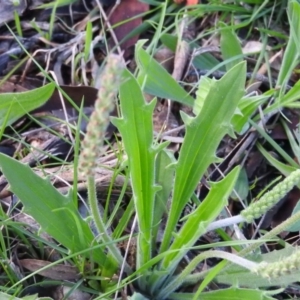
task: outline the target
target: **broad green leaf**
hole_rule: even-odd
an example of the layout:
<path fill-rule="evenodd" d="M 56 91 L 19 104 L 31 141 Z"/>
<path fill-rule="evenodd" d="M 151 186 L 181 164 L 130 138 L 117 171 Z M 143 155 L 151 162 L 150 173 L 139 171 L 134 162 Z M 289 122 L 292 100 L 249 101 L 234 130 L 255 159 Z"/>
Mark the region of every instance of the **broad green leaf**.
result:
<path fill-rule="evenodd" d="M 4 124 L 7 126 L 11 124 L 16 121 L 27 113 L 39 107 L 45 103 L 51 96 L 53 92 L 55 87 L 55 83 L 50 83 L 46 85 L 29 91 L 17 93 L 6 93 L 0 94 L 0 127 Z M 9 115 L 6 124 L 5 122 L 8 113 Z"/>
<path fill-rule="evenodd" d="M 140 70 L 139 74 L 138 79 L 139 85 L 144 87 L 143 89 L 146 93 L 163 98 L 173 100 L 193 107 L 194 100 L 161 65 L 142 48 L 144 41 L 140 41 L 136 47 L 136 60 Z"/>
<path fill-rule="evenodd" d="M 240 43 L 234 31 L 224 23 L 221 22 L 219 23 L 220 27 L 221 39 L 220 44 L 222 55 L 224 61 L 228 60 L 228 63 L 226 63 L 226 69 L 229 70 L 243 60 L 243 56 L 242 49 L 240 45 Z"/>
<path fill-rule="evenodd" d="M 234 287 L 226 289 L 221 289 L 213 291 L 201 293 L 201 296 L 197 299 L 202 300 L 273 300 L 277 299 L 270 296 L 271 292 L 261 290 L 240 288 Z M 170 295 L 170 299 L 187 300 L 193 299 L 194 294 L 188 293 L 175 293 Z M 279 290 L 278 293 L 282 291 L 283 290 Z M 176 296 L 176 298 L 171 296 Z"/>
<path fill-rule="evenodd" d="M 153 147 L 153 133 L 152 116 L 156 101 L 146 104 L 140 87 L 136 80 L 127 69 L 124 73 L 124 82 L 121 86 L 120 91 L 120 101 L 122 117 L 112 119 L 113 124 L 117 126 L 122 136 L 123 141 L 128 160 L 131 183 L 138 221 L 139 227 L 137 258 L 137 264 L 138 268 L 151 259 L 151 253 L 153 222 L 153 216 L 155 200 L 155 194 L 158 188 L 155 184 L 155 157 L 160 150 Z"/>
<path fill-rule="evenodd" d="M 233 68 L 219 80 L 213 84 L 207 96 L 208 101 L 204 101 L 204 105 L 197 117 L 193 118 L 182 113 L 183 119 L 186 126 L 186 132 L 176 167 L 176 171 L 173 194 L 169 216 L 164 236 L 161 247 L 161 252 L 167 251 L 170 241 L 181 213 L 184 207 L 189 200 L 200 180 L 210 164 L 216 161 L 215 153 L 218 146 L 224 135 L 230 132 L 231 128 L 230 122 L 238 104 L 244 93 L 244 87 L 246 76 L 246 68 L 245 63 L 241 63 Z"/>
<path fill-rule="evenodd" d="M 43 230 L 49 234 L 60 243 L 73 253 L 81 251 L 93 246 L 95 238 L 89 226 L 81 217 L 72 200 L 72 196 L 64 196 L 57 191 L 51 184 L 50 180 L 40 178 L 36 173 L 27 166 L 5 155 L 0 154 L 0 166 L 10 185 L 11 190 L 21 201 L 25 207 L 25 212 L 32 216 L 41 226 Z M 100 265 L 103 266 L 107 258 L 102 249 L 95 249 L 85 254 L 90 257 Z"/>
<path fill-rule="evenodd" d="M 171 253 L 167 253 L 161 264 L 161 269 L 168 271 L 168 275 L 174 270 L 180 261 L 194 244 L 206 231 L 207 226 L 216 219 L 228 202 L 227 201 L 231 193 L 241 168 L 237 167 L 229 173 L 224 179 L 216 183 L 211 183 L 211 188 L 208 195 L 197 208 L 195 211 L 188 216 L 187 220 L 175 237 L 173 242 L 169 249 Z M 178 253 L 173 251 L 178 250 Z"/>

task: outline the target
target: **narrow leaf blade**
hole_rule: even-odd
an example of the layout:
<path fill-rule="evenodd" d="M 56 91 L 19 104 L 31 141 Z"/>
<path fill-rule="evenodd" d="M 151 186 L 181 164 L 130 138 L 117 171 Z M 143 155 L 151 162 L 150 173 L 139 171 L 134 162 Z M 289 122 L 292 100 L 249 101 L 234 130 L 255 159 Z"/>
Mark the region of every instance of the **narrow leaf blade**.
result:
<path fill-rule="evenodd" d="M 238 104 L 244 93 L 244 87 L 246 76 L 246 69 L 245 62 L 237 65 L 212 86 L 207 96 L 208 101 L 204 102 L 203 107 L 197 117 L 193 118 L 185 116 L 185 123 L 187 128 L 176 169 L 173 197 L 168 221 L 164 237 L 160 251 L 167 251 L 172 234 L 175 230 L 177 222 L 183 208 L 189 200 L 196 186 L 207 169 L 210 164 L 216 160 L 215 153 L 218 146 L 224 135 L 230 132 L 231 120 Z"/>

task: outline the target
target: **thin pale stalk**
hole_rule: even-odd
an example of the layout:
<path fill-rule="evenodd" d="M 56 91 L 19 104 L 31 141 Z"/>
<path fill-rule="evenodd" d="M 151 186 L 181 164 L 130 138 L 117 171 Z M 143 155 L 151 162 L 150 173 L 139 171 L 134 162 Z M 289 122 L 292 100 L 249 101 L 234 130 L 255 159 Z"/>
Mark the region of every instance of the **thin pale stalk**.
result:
<path fill-rule="evenodd" d="M 237 256 L 237 255 L 221 251 L 215 250 L 211 250 L 202 253 L 195 257 L 184 270 L 169 283 L 166 287 L 162 289 L 160 293 L 158 294 L 157 299 L 166 299 L 167 296 L 173 292 L 183 283 L 185 278 L 195 269 L 200 262 L 206 259 L 214 257 L 225 259 L 241 266 L 250 270 L 251 270 L 258 266 L 258 264 L 241 257 Z"/>
<path fill-rule="evenodd" d="M 263 244 L 264 244 L 266 239 L 267 240 L 272 239 L 285 230 L 293 225 L 300 220 L 300 212 L 297 212 L 297 213 L 291 216 L 290 218 L 283 222 L 279 225 L 263 236 L 257 239 L 257 243 L 256 243 L 250 245 L 246 248 L 239 252 L 238 256 L 244 256 L 253 251 Z M 199 296 L 205 287 L 213 280 L 214 276 L 208 277 L 207 275 L 213 270 L 209 270 L 207 271 L 201 272 L 194 276 L 190 275 L 188 279 L 189 282 L 194 279 L 194 280 L 198 281 L 203 278 L 205 278 L 205 279 L 201 284 L 196 294 L 195 295 L 194 299 L 198 299 Z M 213 269 L 217 268 L 219 272 L 227 266 L 228 266 L 228 262 L 224 261 L 223 261 L 213 268 Z"/>
<path fill-rule="evenodd" d="M 98 202 L 96 192 L 95 182 L 95 178 L 92 176 L 88 176 L 87 181 L 88 186 L 89 202 L 92 216 L 97 230 L 100 235 L 101 238 L 108 248 L 111 253 L 120 266 L 124 265 L 124 269 L 126 273 L 131 274 L 132 270 L 131 269 L 127 263 L 124 263 L 124 259 L 123 257 L 116 246 L 113 242 L 106 229 L 105 224 L 104 224 L 98 208 Z"/>

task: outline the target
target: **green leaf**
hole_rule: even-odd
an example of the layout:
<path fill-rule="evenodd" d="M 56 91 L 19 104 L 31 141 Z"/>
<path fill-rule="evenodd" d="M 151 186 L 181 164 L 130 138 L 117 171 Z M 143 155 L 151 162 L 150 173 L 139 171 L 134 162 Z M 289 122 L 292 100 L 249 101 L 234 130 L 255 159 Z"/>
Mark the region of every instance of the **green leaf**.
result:
<path fill-rule="evenodd" d="M 285 50 L 281 65 L 279 75 L 278 73 L 277 85 L 282 87 L 284 89 L 294 69 L 298 63 L 299 53 L 299 45 L 297 45 L 299 42 L 297 35 L 298 35 L 299 31 L 297 31 L 300 23 L 300 13 L 299 9 L 300 5 L 295 1 L 289 1 L 288 9 L 288 13 L 290 28 L 290 34 L 287 46 Z M 279 99 L 280 103 L 281 101 L 280 97 Z"/>
<path fill-rule="evenodd" d="M 299 109 L 299 103 L 298 101 L 300 97 L 300 80 L 298 80 L 292 87 L 283 97 L 281 100 L 280 105 L 281 105 L 285 107 L 291 107 L 289 108 L 298 107 Z"/>
<path fill-rule="evenodd" d="M 248 289 L 232 287 L 227 289 L 222 289 L 214 291 L 207 292 L 203 292 L 199 298 L 199 300 L 255 300 L 269 300 L 276 299 L 267 294 L 271 294 L 270 292 L 266 291 L 252 289 Z M 170 299 L 174 299 L 187 300 L 193 299 L 194 293 L 193 294 L 189 293 L 175 293 L 171 295 Z M 176 296 L 176 298 L 172 297 L 172 295 Z M 283 290 L 279 290 L 278 293 L 282 291 Z"/>
<path fill-rule="evenodd" d="M 246 96 L 241 99 L 238 105 L 238 109 L 232 119 L 232 125 L 234 128 L 236 132 L 241 133 L 249 118 L 255 112 L 259 106 L 263 104 L 268 98 L 269 100 L 269 96 L 265 95 L 262 95 L 258 96 Z"/>
<path fill-rule="evenodd" d="M 220 64 L 220 62 L 210 53 L 203 53 L 203 54 L 195 56 L 192 62 L 195 67 L 196 68 L 202 70 L 210 70 L 216 68 L 219 64 L 220 66 L 217 70 L 224 71 L 225 71 L 225 69 L 224 65 L 221 65 Z"/>
<path fill-rule="evenodd" d="M 290 21 L 290 36 L 294 41 L 296 45 L 298 54 L 299 56 L 300 50 L 300 40 L 299 36 L 300 28 L 300 3 L 297 1 L 294 0 L 289 2 L 288 13 Z"/>
<path fill-rule="evenodd" d="M 266 133 L 264 129 L 259 126 L 254 122 L 251 120 L 249 120 L 249 122 L 258 132 L 273 148 L 275 150 L 292 166 L 296 167 L 297 169 L 298 165 L 295 161 L 294 161 L 292 157 L 290 157 L 288 153 L 281 147 Z"/>
<path fill-rule="evenodd" d="M 178 38 L 178 36 L 170 34 L 162 34 L 160 39 L 163 44 L 164 45 L 175 53 L 176 51 L 177 44 Z"/>
<path fill-rule="evenodd" d="M 167 253 L 161 264 L 163 270 L 168 270 L 168 275 L 175 269 L 179 262 L 194 244 L 206 231 L 207 226 L 216 219 L 228 202 L 227 201 L 229 196 L 232 191 L 240 170 L 241 168 L 237 167 L 229 173 L 224 179 L 216 183 L 211 183 L 211 188 L 208 195 L 192 214 L 188 216 L 187 220 L 175 237 L 173 242 L 169 249 L 171 253 Z"/>
<path fill-rule="evenodd" d="M 55 83 L 49 83 L 49 84 L 29 91 L 18 93 L 6 93 L 0 94 L 0 126 L 6 125 L 7 126 L 11 124 L 16 121 L 27 113 L 39 107 L 45 103 L 51 96 L 53 92 L 55 87 Z M 7 113 L 9 116 L 6 123 Z"/>
<path fill-rule="evenodd" d="M 47 8 L 59 7 L 69 5 L 77 1 L 75 0 L 58 0 L 54 1 L 51 1 L 53 2 L 43 4 L 37 7 L 38 9 Z"/>
<path fill-rule="evenodd" d="M 297 169 L 297 165 L 295 161 L 293 166 L 291 166 L 285 163 L 283 163 L 275 158 L 267 151 L 266 151 L 260 143 L 257 143 L 256 145 L 258 149 L 268 161 L 268 162 L 283 174 L 286 176 L 290 175 L 289 174 Z"/>
<path fill-rule="evenodd" d="M 220 22 L 219 25 L 220 25 L 221 39 L 220 44 L 222 55 L 224 61 L 229 60 L 226 64 L 226 69 L 229 70 L 237 64 L 241 62 L 243 59 L 243 54 L 242 49 L 240 45 L 240 43 L 235 33 L 227 24 Z"/>
<path fill-rule="evenodd" d="M 85 62 L 88 62 L 90 55 L 91 48 L 92 46 L 93 32 L 92 23 L 89 21 L 88 21 L 86 26 L 85 43 L 84 56 Z"/>
<path fill-rule="evenodd" d="M 193 99 L 160 64 L 143 49 L 142 48 L 144 41 L 139 41 L 136 47 L 136 60 L 140 70 L 138 77 L 138 81 L 140 85 L 144 87 L 143 89 L 146 93 L 163 98 L 168 99 L 174 100 L 186 105 L 193 106 Z"/>
<path fill-rule="evenodd" d="M 200 112 L 203 106 L 212 85 L 213 85 L 214 81 L 210 78 L 203 76 L 202 76 L 199 82 L 199 87 L 197 90 L 196 94 L 196 98 L 193 109 L 193 113 L 197 116 Z"/>
<path fill-rule="evenodd" d="M 112 118 L 113 124 L 118 127 L 122 137 L 126 153 L 127 153 L 131 183 L 136 209 L 139 227 L 138 244 L 138 255 L 137 262 L 138 268 L 151 259 L 151 253 L 153 221 L 153 215 L 155 199 L 155 194 L 158 188 L 155 184 L 155 157 L 160 150 L 153 147 L 153 133 L 152 116 L 156 101 L 147 104 L 144 99 L 140 86 L 136 80 L 127 69 L 124 73 L 124 82 L 121 86 L 120 91 L 120 101 L 122 118 Z"/>
<path fill-rule="evenodd" d="M 244 200 L 247 198 L 249 190 L 249 183 L 247 173 L 245 169 L 246 168 L 242 168 L 235 185 L 234 190 L 231 194 L 231 198 L 234 200 L 238 200 L 239 202 L 239 199 Z"/>
<path fill-rule="evenodd" d="M 88 249 L 93 245 L 95 239 L 89 226 L 81 217 L 72 200 L 72 196 L 64 196 L 57 191 L 51 184 L 49 180 L 40 178 L 37 174 L 27 166 L 3 154 L 0 154 L 0 166 L 10 185 L 11 190 L 21 201 L 25 207 L 25 212 L 30 215 L 41 225 L 42 229 L 73 253 Z M 91 256 L 94 261 L 103 266 L 107 257 L 101 249 L 96 249 L 86 253 L 86 256 Z"/>
<path fill-rule="evenodd" d="M 245 63 L 241 63 L 233 68 L 219 80 L 214 82 L 207 96 L 208 101 L 204 101 L 204 104 L 198 116 L 194 118 L 182 114 L 186 128 L 186 132 L 176 168 L 173 196 L 170 212 L 161 248 L 162 253 L 167 250 L 172 236 L 172 232 L 175 231 L 176 225 L 183 209 L 193 193 L 198 183 L 204 174 L 210 164 L 216 161 L 215 153 L 218 146 L 225 134 L 229 133 L 231 129 L 230 122 L 238 104 L 244 93 L 244 87 L 246 76 L 246 67 Z"/>

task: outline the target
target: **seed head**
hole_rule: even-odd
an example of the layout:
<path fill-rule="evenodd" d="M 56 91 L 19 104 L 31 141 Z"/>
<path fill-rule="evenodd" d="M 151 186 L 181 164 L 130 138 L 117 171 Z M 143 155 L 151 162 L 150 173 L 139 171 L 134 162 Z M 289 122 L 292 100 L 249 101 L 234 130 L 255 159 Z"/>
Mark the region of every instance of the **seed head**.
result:
<path fill-rule="evenodd" d="M 85 176 L 94 176 L 95 170 L 97 166 L 97 159 L 101 154 L 101 149 L 105 136 L 106 131 L 109 124 L 109 117 L 115 106 L 115 98 L 121 83 L 123 69 L 125 68 L 121 56 L 113 55 L 113 54 L 108 57 L 106 66 L 100 78 L 101 85 L 98 93 L 98 97 L 95 103 L 95 109 L 90 118 L 87 128 L 87 132 L 82 143 L 82 149 L 79 160 L 79 171 Z"/>
<path fill-rule="evenodd" d="M 258 218 L 264 214 L 272 207 L 277 203 L 296 185 L 300 182 L 300 169 L 293 172 L 281 182 L 276 185 L 273 189 L 262 196 L 258 201 L 251 204 L 251 205 L 241 212 L 241 214 L 248 223 L 251 223 L 254 219 Z"/>

